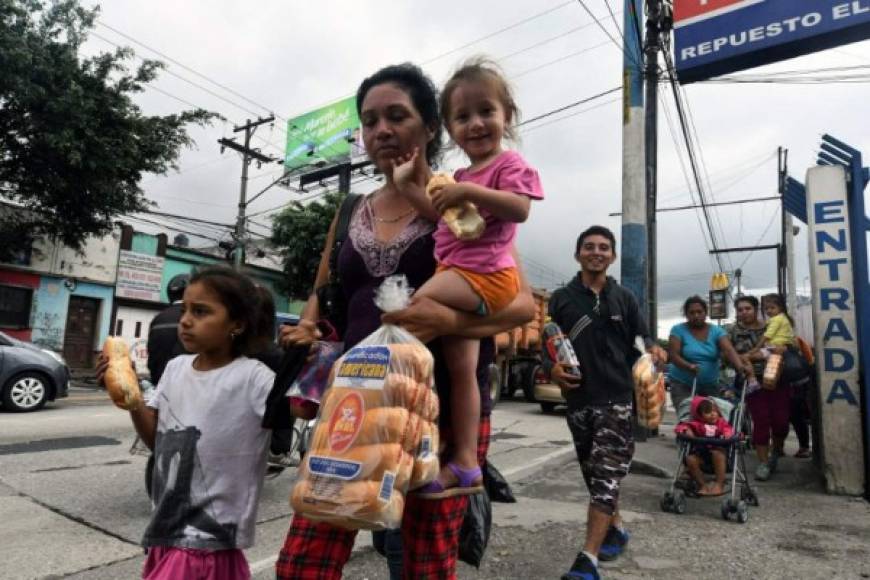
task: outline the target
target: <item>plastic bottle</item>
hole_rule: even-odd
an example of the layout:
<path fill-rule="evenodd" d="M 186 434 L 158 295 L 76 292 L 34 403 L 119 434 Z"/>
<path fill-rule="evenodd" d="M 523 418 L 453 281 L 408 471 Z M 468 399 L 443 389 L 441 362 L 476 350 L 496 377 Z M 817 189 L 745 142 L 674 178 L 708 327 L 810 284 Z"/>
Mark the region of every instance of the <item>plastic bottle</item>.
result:
<path fill-rule="evenodd" d="M 542 333 L 545 353 L 548 358 L 553 362 L 561 363 L 569 373 L 580 376 L 579 360 L 568 337 L 563 332 L 561 328 L 554 322 L 548 320 L 543 327 Z"/>

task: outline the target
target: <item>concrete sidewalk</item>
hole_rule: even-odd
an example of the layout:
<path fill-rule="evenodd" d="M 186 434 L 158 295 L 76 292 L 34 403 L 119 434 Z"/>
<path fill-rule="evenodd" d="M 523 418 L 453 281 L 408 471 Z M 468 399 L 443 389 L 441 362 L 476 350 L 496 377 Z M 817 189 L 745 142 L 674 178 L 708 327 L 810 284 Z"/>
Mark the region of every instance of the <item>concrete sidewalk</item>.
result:
<path fill-rule="evenodd" d="M 750 518 L 746 525 L 720 518 L 721 498 L 690 499 L 683 515 L 662 512 L 659 502 L 670 482 L 665 476 L 675 470 L 678 459 L 672 420 L 661 428 L 661 436 L 637 444 L 633 471 L 624 482 L 620 498 L 621 512 L 632 535 L 627 552 L 615 562 L 601 564 L 602 577 L 610 579 L 660 578 L 693 580 L 702 579 L 783 578 L 870 578 L 870 504 L 859 498 L 826 495 L 813 462 L 790 457 L 797 447 L 787 445 L 788 456 L 781 460 L 779 469 L 769 481 L 756 483 L 753 474 L 757 463 L 751 450 L 746 454 L 749 479 L 760 499 L 760 507 L 750 509 Z M 481 569 L 459 564 L 459 579 L 502 579 L 557 578 L 566 571 L 583 542 L 588 498 L 574 454 L 567 450 L 533 472 L 510 479 L 518 504 L 493 504 L 493 530 Z M 385 560 L 370 550 L 356 554 L 344 571 L 347 578 L 387 579 Z"/>

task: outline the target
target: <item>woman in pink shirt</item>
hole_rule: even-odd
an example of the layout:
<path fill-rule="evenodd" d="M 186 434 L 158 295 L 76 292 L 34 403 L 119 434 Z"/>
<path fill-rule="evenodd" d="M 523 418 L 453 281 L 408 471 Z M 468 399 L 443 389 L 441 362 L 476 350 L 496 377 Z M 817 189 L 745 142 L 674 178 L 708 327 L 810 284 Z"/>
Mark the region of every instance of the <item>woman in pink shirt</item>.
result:
<path fill-rule="evenodd" d="M 455 173 L 456 183 L 435 188 L 428 197 L 424 189 L 430 175 L 418 152 L 396 160 L 394 174 L 396 183 L 421 214 L 439 222 L 434 236 L 438 271 L 417 293 L 455 309 L 489 315 L 509 305 L 520 290 L 519 275 L 512 248 L 518 225 L 528 218 L 531 200 L 544 198 L 538 174 L 517 152 L 505 150 L 502 145 L 503 137 L 515 138 L 515 123 L 519 112 L 507 82 L 491 64 L 478 58 L 465 64 L 447 82 L 440 99 L 442 118 L 451 137 L 469 158 L 472 165 Z M 456 450 L 436 480 L 421 490 L 422 496 L 436 498 L 479 492 L 482 488 L 482 478 L 476 455 L 480 399 L 475 377 L 479 348 L 478 340 L 461 337 L 446 337 L 443 342 L 452 384 L 451 400 L 463 402 L 452 405 L 452 424 L 455 429 Z M 485 228 L 479 239 L 459 240 L 441 217 L 446 209 L 462 205 L 467 202 L 475 204 L 485 221 Z"/>

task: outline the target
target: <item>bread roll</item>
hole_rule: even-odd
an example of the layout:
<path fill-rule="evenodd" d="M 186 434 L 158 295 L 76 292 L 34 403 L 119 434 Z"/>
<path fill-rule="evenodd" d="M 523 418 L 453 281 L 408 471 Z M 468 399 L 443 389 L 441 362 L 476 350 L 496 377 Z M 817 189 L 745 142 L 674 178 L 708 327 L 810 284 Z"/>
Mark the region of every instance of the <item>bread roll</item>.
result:
<path fill-rule="evenodd" d="M 421 442 L 414 460 L 413 466 L 408 489 L 416 489 L 435 480 L 440 469 L 440 465 L 438 457 L 439 445 L 439 433 L 437 425 L 431 422 L 424 420 L 420 422 L 421 428 Z"/>
<path fill-rule="evenodd" d="M 305 462 L 308 471 L 313 476 L 323 476 L 339 478 L 348 481 L 360 481 L 365 480 L 380 481 L 387 472 L 396 474 L 404 463 L 411 464 L 407 459 L 410 455 L 403 450 L 399 444 L 385 444 L 353 446 L 340 453 L 334 451 L 327 446 L 314 445 L 323 441 L 312 441 L 312 448 Z"/>
<path fill-rule="evenodd" d="M 442 217 L 450 230 L 459 240 L 473 240 L 479 238 L 485 229 L 486 224 L 474 204 L 466 201 L 459 205 L 448 208 L 443 212 Z M 431 197 L 434 190 L 445 185 L 455 183 L 454 179 L 448 174 L 441 173 L 433 175 L 427 184 L 426 193 Z"/>
<path fill-rule="evenodd" d="M 138 408 L 143 403 L 137 375 L 132 366 L 127 343 L 120 337 L 108 337 L 105 341 L 102 352 L 109 362 L 104 377 L 104 383 L 114 404 L 121 409 L 128 410 Z"/>
<path fill-rule="evenodd" d="M 389 348 L 391 352 L 390 371 L 407 375 L 412 377 L 419 383 L 430 386 L 433 380 L 434 359 L 430 351 L 423 345 L 409 343 L 407 344 L 390 344 Z"/>
<path fill-rule="evenodd" d="M 399 527 L 404 505 L 404 496 L 401 492 L 389 487 L 389 481 L 374 482 L 370 481 L 348 482 L 320 477 L 300 479 L 294 487 L 291 497 L 291 506 L 295 512 L 315 521 L 325 521 L 337 526 L 349 529 L 378 529 Z"/>

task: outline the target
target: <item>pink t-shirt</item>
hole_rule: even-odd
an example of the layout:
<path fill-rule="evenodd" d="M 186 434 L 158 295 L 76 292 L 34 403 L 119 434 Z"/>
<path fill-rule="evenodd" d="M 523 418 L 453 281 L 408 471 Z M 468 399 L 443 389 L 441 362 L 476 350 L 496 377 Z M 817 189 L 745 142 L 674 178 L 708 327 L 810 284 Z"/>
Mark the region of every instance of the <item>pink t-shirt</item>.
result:
<path fill-rule="evenodd" d="M 435 242 L 435 256 L 439 263 L 446 266 L 454 266 L 483 274 L 517 266 L 510 251 L 516 235 L 518 224 L 505 221 L 495 217 L 482 208 L 478 208 L 486 223 L 486 228 L 479 239 L 468 241 L 459 241 L 449 229 L 443 219 L 439 222 L 433 235 Z M 504 151 L 485 167 L 474 172 L 464 169 L 457 170 L 454 176 L 457 182 L 472 182 L 485 187 L 502 191 L 508 191 L 528 196 L 534 200 L 543 199 L 544 195 L 537 171 L 526 163 L 520 154 L 514 151 Z"/>

